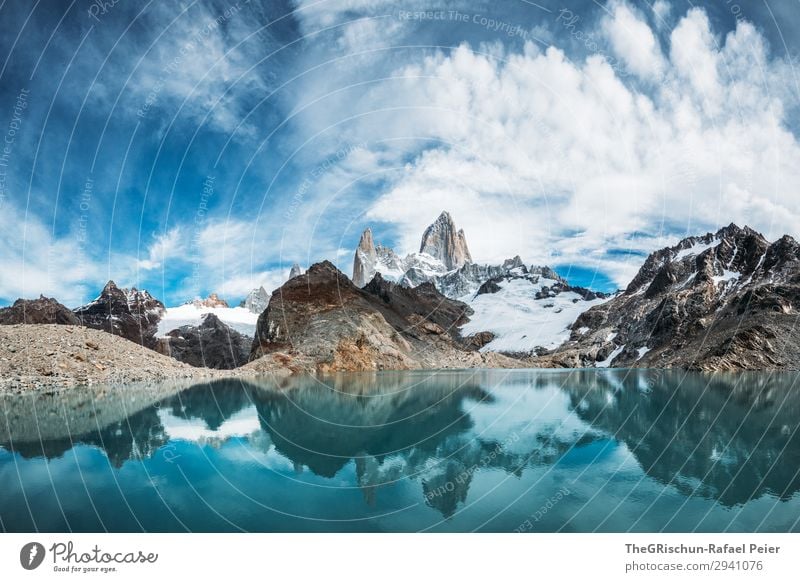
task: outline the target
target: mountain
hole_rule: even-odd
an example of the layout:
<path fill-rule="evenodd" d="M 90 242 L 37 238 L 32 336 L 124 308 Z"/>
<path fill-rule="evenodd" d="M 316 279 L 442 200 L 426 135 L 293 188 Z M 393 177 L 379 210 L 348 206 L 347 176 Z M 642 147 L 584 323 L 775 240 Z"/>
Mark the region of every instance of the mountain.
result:
<path fill-rule="evenodd" d="M 367 228 L 362 235 L 355 253 L 353 268 L 353 281 L 357 287 L 362 287 L 373 278 L 376 273 L 380 273 L 384 278 L 407 286 L 414 287 L 424 282 L 433 282 L 439 277 L 471 263 L 471 258 L 463 230 L 457 230 L 449 213 L 444 212 L 425 231 L 422 238 L 419 253 L 411 253 L 402 259 L 393 249 L 375 243 L 371 229 Z"/>
<path fill-rule="evenodd" d="M 330 262 L 325 261 L 311 266 L 304 275 L 290 280 L 273 294 L 268 307 L 259 318 L 250 360 L 270 354 L 283 354 L 286 366 L 295 366 L 301 361 L 305 368 L 324 372 L 390 369 L 521 366 L 514 360 L 494 354 L 480 354 L 462 344 L 458 339 L 457 326 L 464 321 L 469 312 L 468 305 L 443 297 L 431 284 L 412 289 L 387 281 L 377 275 L 361 290 Z"/>
<path fill-rule="evenodd" d="M 298 276 L 302 274 L 302 270 L 298 263 L 294 263 L 290 271 L 289 278 L 291 279 Z"/>
<path fill-rule="evenodd" d="M 374 275 L 377 268 L 377 255 L 372 232 L 368 227 L 362 234 L 360 238 L 359 244 L 355 252 L 353 267 L 353 273 L 352 280 L 357 287 L 363 287 Z"/>
<path fill-rule="evenodd" d="M 462 230 L 457 230 L 450 214 L 444 211 L 423 233 L 419 253 L 413 253 L 402 259 L 391 249 L 374 244 L 371 230 L 367 229 L 362 236 L 354 259 L 353 282 L 366 290 L 367 281 L 373 277 L 394 282 L 403 287 L 418 289 L 422 285 L 430 285 L 447 298 L 467 303 L 473 312 L 468 323 L 464 320 L 460 333 L 470 348 L 524 357 L 556 348 L 570 337 L 570 326 L 582 312 L 605 301 L 608 296 L 571 286 L 549 267 L 526 266 L 519 256 L 506 260 L 500 265 L 484 265 L 473 263 Z"/>
<path fill-rule="evenodd" d="M 155 348 L 156 342 L 155 337 L 158 324 L 165 312 L 164 304 L 155 299 L 146 290 L 140 291 L 135 288 L 129 290 L 119 288 L 113 281 L 109 281 L 95 300 L 73 310 L 81 325 L 111 333 L 125 338 L 150 348 Z"/>
<path fill-rule="evenodd" d="M 225 300 L 221 298 L 215 293 L 211 293 L 207 298 L 203 299 L 194 299 L 191 303 L 196 307 L 200 308 L 204 307 L 213 308 L 229 308 L 229 304 Z"/>
<path fill-rule="evenodd" d="M 268 293 L 262 285 L 258 288 L 251 291 L 247 296 L 239 305 L 239 307 L 247 309 L 250 313 L 260 314 L 267 307 L 270 297 L 269 291 Z"/>
<path fill-rule="evenodd" d="M 221 321 L 214 313 L 208 313 L 203 316 L 202 322 L 199 326 L 189 325 L 182 326 L 169 332 L 166 337 L 159 338 L 158 351 L 163 354 L 196 367 L 204 367 L 220 369 L 234 369 L 248 362 L 252 339 L 234 330 Z"/>
<path fill-rule="evenodd" d="M 429 255 L 442 262 L 448 270 L 458 269 L 467 263 L 472 262 L 472 258 L 468 249 L 463 229 L 457 231 L 455 224 L 451 216 L 447 211 L 443 211 L 433 224 L 426 229 L 423 235 L 420 247 L 420 253 Z"/>
<path fill-rule="evenodd" d="M 45 324 L 80 325 L 78 319 L 72 311 L 54 299 L 41 296 L 37 299 L 29 300 L 19 299 L 10 307 L 0 309 L 0 325 L 23 324 Z"/>
<path fill-rule="evenodd" d="M 542 360 L 542 365 L 567 366 L 682 368 L 705 370 L 796 369 L 800 366 L 800 333 L 797 328 L 800 305 L 800 245 L 787 235 L 772 244 L 751 228 L 731 225 L 713 233 L 685 239 L 675 246 L 651 254 L 629 286 L 610 301 L 582 313 L 573 325 L 569 341 Z"/>

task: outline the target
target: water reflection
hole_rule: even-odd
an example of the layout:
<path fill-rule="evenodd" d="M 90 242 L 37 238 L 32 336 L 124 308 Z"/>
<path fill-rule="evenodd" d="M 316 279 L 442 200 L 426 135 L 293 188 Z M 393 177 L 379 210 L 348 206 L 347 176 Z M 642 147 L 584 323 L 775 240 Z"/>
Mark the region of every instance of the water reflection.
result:
<path fill-rule="evenodd" d="M 59 460 L 72 448 L 87 446 L 101 450 L 115 469 L 144 462 L 176 442 L 195 446 L 181 451 L 180 463 L 195 470 L 199 460 L 211 458 L 207 448 L 224 449 L 231 442 L 247 450 L 248 484 L 263 477 L 265 490 L 276 486 L 267 473 L 276 469 L 267 463 L 252 469 L 258 454 L 285 461 L 294 475 L 278 484 L 300 500 L 322 493 L 299 486 L 296 476 L 308 472 L 329 488 L 358 488 L 364 509 L 351 509 L 354 514 L 381 509 L 386 503 L 399 502 L 409 484 L 416 490 L 414 504 L 434 509 L 442 518 L 456 520 L 470 504 L 493 499 L 512 525 L 527 515 L 513 503 L 544 488 L 546 482 L 578 464 L 583 472 L 576 479 L 617 480 L 599 457 L 611 444 L 636 461 L 643 477 L 687 499 L 707 499 L 726 508 L 744 505 L 764 496 L 789 501 L 800 487 L 799 407 L 795 375 L 708 376 L 675 372 L 613 371 L 545 371 L 352 374 L 324 378 L 290 378 L 277 385 L 271 380 L 248 382 L 229 380 L 195 385 L 169 384 L 83 389 L 60 393 L 3 396 L 4 422 L 0 428 L 0 446 L 23 460 L 18 484 L 0 462 L 0 479 L 6 491 L 21 489 L 27 459 Z M 222 488 L 235 467 L 207 467 L 202 476 Z M 489 484 L 500 483 L 509 490 L 485 491 Z"/>
<path fill-rule="evenodd" d="M 583 419 L 625 443 L 649 476 L 675 487 L 686 495 L 699 495 L 717 500 L 727 506 L 741 504 L 768 493 L 782 499 L 789 499 L 800 487 L 800 401 L 797 396 L 797 375 L 750 374 L 709 376 L 674 372 L 654 371 L 646 374 L 623 375 L 622 381 L 600 388 L 585 373 L 576 373 L 568 388 L 574 408 Z"/>

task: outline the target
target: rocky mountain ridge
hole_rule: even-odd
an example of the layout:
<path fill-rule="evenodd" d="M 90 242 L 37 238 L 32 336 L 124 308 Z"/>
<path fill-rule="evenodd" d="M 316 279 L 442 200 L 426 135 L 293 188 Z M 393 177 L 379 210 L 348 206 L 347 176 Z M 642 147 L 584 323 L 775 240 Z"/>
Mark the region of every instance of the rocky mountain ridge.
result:
<path fill-rule="evenodd" d="M 714 233 L 685 239 L 676 245 L 652 253 L 627 288 L 608 302 L 582 313 L 572 326 L 572 333 L 568 342 L 544 358 L 542 363 L 568 367 L 624 367 L 683 368 L 704 370 L 797 369 L 800 365 L 800 335 L 797 324 L 800 305 L 800 245 L 787 235 L 772 244 L 754 230 L 733 224 Z"/>
<path fill-rule="evenodd" d="M 209 296 L 204 299 L 197 298 L 191 301 L 190 303 L 199 308 L 205 307 L 212 308 L 228 308 L 229 305 L 226 300 L 219 297 L 217 293 L 211 292 Z"/>
<path fill-rule="evenodd" d="M 270 295 L 262 285 L 258 288 L 253 290 L 247 295 L 245 299 L 240 302 L 239 306 L 247 309 L 253 313 L 260 314 L 268 306 Z"/>
<path fill-rule="evenodd" d="M 0 325 L 35 324 L 80 325 L 79 320 L 72 311 L 54 299 L 41 296 L 37 299 L 29 300 L 17 299 L 12 306 L 0 309 Z"/>
<path fill-rule="evenodd" d="M 433 224 L 424 231 L 420 247 L 419 253 L 429 255 L 442 262 L 447 270 L 457 269 L 473 261 L 469 251 L 463 229 L 457 230 L 454 222 L 451 216 L 447 211 L 443 211 Z"/>
<path fill-rule="evenodd" d="M 130 289 L 121 289 L 112 281 L 108 281 L 98 297 L 89 303 L 73 310 L 81 325 L 120 336 L 124 338 L 152 349 L 156 346 L 156 335 L 158 323 L 165 311 L 164 303 L 154 298 L 146 291 L 140 291 L 134 287 Z"/>
<path fill-rule="evenodd" d="M 626 289 L 612 297 L 571 285 L 549 267 L 526 266 L 519 256 L 494 266 L 466 262 L 459 268 L 432 275 L 412 286 L 407 264 L 390 249 L 375 245 L 368 230 L 362 240 L 368 258 L 374 250 L 373 267 L 392 267 L 394 279 L 377 270 L 361 289 L 327 261 L 313 265 L 306 273 L 296 274 L 270 296 L 261 287 L 257 297 L 265 303 L 260 316 L 239 308 L 180 306 L 192 311 L 189 323 L 176 317 L 167 328 L 164 305 L 145 291 L 120 289 L 110 280 L 96 300 L 71 312 L 53 299 L 20 300 L 0 311 L 0 323 L 80 324 L 117 335 L 156 350 L 158 346 L 157 330 L 160 322 L 170 350 L 187 361 L 207 352 L 203 342 L 231 352 L 231 358 L 215 357 L 213 366 L 233 366 L 265 356 L 269 369 L 282 366 L 298 371 L 321 371 L 491 366 L 688 368 L 702 370 L 779 370 L 800 368 L 800 336 L 797 327 L 800 304 L 800 244 L 787 235 L 772 243 L 750 228 L 731 225 L 714 233 L 688 238 L 651 254 Z M 215 309 L 249 317 L 256 337 L 250 350 L 227 327 L 244 324 L 205 315 Z M 414 256 L 426 258 L 446 270 L 445 264 L 425 252 Z M 208 300 L 218 306 L 224 302 L 213 293 Z"/>

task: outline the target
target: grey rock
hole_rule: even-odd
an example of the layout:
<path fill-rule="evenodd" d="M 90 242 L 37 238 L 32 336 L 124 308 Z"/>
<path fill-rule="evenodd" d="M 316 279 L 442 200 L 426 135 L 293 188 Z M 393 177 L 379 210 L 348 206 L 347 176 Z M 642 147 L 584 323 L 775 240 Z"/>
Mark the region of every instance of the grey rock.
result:
<path fill-rule="evenodd" d="M 555 366 L 568 361 L 570 365 L 589 366 L 616 354 L 610 365 L 616 367 L 684 368 L 710 371 L 756 369 L 798 369 L 800 365 L 800 337 L 797 326 L 800 303 L 800 245 L 788 235 L 772 243 L 750 228 L 731 225 L 714 233 L 688 238 L 673 246 L 651 254 L 629 286 L 613 299 L 582 314 L 573 325 L 571 340 L 546 358 Z"/>
<path fill-rule="evenodd" d="M 265 310 L 269 302 L 270 295 L 262 285 L 258 288 L 251 291 L 247 296 L 239 305 L 239 306 L 247 309 L 253 313 L 259 314 Z"/>
<path fill-rule="evenodd" d="M 43 324 L 80 325 L 79 320 L 72 311 L 54 299 L 40 296 L 39 299 L 29 300 L 19 299 L 10 307 L 0 309 L 0 325 L 27 324 Z"/>
<path fill-rule="evenodd" d="M 448 270 L 457 269 L 472 261 L 463 230 L 457 230 L 454 222 L 451 216 L 447 211 L 443 211 L 433 224 L 426 229 L 423 235 L 419 252 L 428 254 L 441 261 Z"/>
<path fill-rule="evenodd" d="M 204 315 L 202 323 L 198 326 L 183 326 L 168 333 L 166 337 L 159 339 L 158 351 L 175 359 L 193 366 L 220 369 L 231 369 L 236 368 L 248 362 L 252 340 L 227 326 L 213 313 Z"/>
<path fill-rule="evenodd" d="M 113 281 L 109 281 L 96 299 L 89 303 L 73 310 L 81 325 L 117 335 L 152 349 L 156 346 L 156 335 L 158 323 L 165 312 L 163 303 L 155 299 L 145 290 L 140 291 L 135 288 L 129 290 L 118 288 Z"/>
<path fill-rule="evenodd" d="M 371 229 L 367 228 L 362 234 L 354 256 L 353 273 L 352 281 L 358 287 L 363 287 L 374 274 L 377 261 L 377 255 Z"/>

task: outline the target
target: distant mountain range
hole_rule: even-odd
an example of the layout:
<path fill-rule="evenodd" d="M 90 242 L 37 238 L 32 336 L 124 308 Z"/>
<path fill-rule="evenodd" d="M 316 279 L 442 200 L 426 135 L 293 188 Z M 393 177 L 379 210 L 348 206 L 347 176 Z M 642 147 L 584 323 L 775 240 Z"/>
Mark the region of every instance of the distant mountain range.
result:
<path fill-rule="evenodd" d="M 497 265 L 474 264 L 464 231 L 457 228 L 450 214 L 444 211 L 422 234 L 419 251 L 401 258 L 393 249 L 374 243 L 371 229 L 365 230 L 355 251 L 352 280 L 327 261 L 313 265 L 305 273 L 295 264 L 286 283 L 271 294 L 262 287 L 252 291 L 240 305 L 232 308 L 215 294 L 169 310 L 146 291 L 121 289 L 110 281 L 95 300 L 71 311 L 53 299 L 21 300 L 0 311 L 0 324 L 39 323 L 82 325 L 112 333 L 194 365 L 229 368 L 268 354 L 296 370 L 317 371 L 454 367 L 643 367 L 715 370 L 760 369 L 797 369 L 800 364 L 800 335 L 797 330 L 800 301 L 800 245 L 788 235 L 772 243 L 750 228 L 731 225 L 714 233 L 689 238 L 650 255 L 628 287 L 612 296 L 573 286 L 547 266 L 526 265 L 518 255 Z"/>

